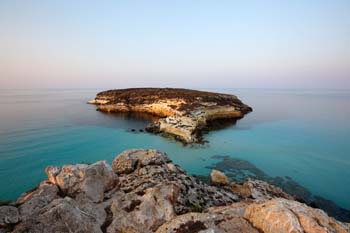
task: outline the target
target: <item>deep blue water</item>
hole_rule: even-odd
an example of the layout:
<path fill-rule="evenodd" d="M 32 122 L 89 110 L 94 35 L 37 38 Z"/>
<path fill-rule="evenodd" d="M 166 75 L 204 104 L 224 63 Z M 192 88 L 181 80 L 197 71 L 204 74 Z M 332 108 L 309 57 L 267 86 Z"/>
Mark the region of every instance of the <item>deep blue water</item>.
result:
<path fill-rule="evenodd" d="M 45 178 L 45 166 L 102 160 L 112 161 L 117 154 L 126 149 L 133 148 L 153 148 L 167 152 L 171 159 L 192 174 L 207 175 L 211 170 L 207 168 L 217 162 L 212 155 L 224 155 L 248 161 L 270 176 L 289 177 L 315 194 L 333 201 L 343 208 L 350 209 L 350 93 L 346 91 L 318 90 L 290 90 L 222 89 L 212 90 L 235 94 L 247 104 L 253 107 L 254 111 L 233 125 L 224 129 L 213 131 L 204 137 L 210 142 L 205 145 L 185 146 L 170 139 L 144 133 L 132 133 L 130 129 L 141 129 L 151 120 L 143 117 L 107 114 L 95 111 L 95 106 L 86 104 L 87 100 L 92 99 L 99 90 L 0 90 L 0 200 L 15 199 L 23 192 L 34 187 Z"/>

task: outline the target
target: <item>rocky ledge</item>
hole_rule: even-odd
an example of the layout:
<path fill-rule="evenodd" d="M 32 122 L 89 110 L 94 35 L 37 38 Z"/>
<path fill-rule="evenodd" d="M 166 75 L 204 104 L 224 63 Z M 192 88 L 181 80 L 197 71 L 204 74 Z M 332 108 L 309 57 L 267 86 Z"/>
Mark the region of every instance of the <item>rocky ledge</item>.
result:
<path fill-rule="evenodd" d="M 252 108 L 242 103 L 236 96 L 232 95 L 183 89 L 161 88 L 136 88 L 130 89 L 111 90 L 98 93 L 95 99 L 88 102 L 97 105 L 98 110 L 106 112 L 139 112 L 148 113 L 159 116 L 161 118 L 148 126 L 145 130 L 155 133 L 163 133 L 175 136 L 178 139 L 186 143 L 202 142 L 202 133 L 210 128 L 210 124 L 220 119 L 237 119 L 242 117 L 247 113 L 253 110 Z"/>
<path fill-rule="evenodd" d="M 247 232 L 268 232 L 272 233 L 285 232 L 350 232 L 350 224 L 337 221 L 321 210 L 312 208 L 304 204 L 295 201 L 293 197 L 285 193 L 280 189 L 262 181 L 250 180 L 243 184 L 232 183 L 222 172 L 213 170 L 210 177 L 212 185 L 205 184 L 190 176 L 178 166 L 174 164 L 165 154 L 155 150 L 146 150 L 138 149 L 125 151 L 114 159 L 111 166 L 104 161 L 100 161 L 93 164 L 86 164 L 66 165 L 62 167 L 49 166 L 45 169 L 48 178 L 36 188 L 22 195 L 15 203 L 0 206 L 0 232 L 27 232 L 38 233 L 75 232 L 142 233 L 146 232 L 169 233 Z"/>

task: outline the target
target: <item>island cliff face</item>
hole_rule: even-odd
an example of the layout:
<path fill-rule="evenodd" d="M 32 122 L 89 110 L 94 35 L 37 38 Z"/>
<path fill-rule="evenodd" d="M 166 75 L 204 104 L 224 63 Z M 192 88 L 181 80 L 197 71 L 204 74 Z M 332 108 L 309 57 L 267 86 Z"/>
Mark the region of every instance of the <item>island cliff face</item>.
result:
<path fill-rule="evenodd" d="M 165 233 L 205 233 L 209 232 L 220 233 L 256 233 L 260 232 L 273 233 L 291 232 L 296 233 L 350 232 L 350 225 L 333 219 L 321 210 L 312 208 L 296 201 L 293 197 L 285 193 L 280 189 L 265 182 L 257 180 L 249 180 L 243 184 L 232 183 L 221 171 L 213 170 L 210 177 L 211 185 L 206 184 L 189 175 L 178 166 L 174 164 L 164 153 L 154 150 L 133 149 L 125 151 L 116 157 L 111 166 L 104 161 L 88 164 L 65 165 L 61 167 L 50 166 L 46 168 L 47 179 L 36 188 L 23 194 L 15 203 L 0 206 L 0 232 L 62 233 L 66 232 L 93 233 L 146 233 L 150 232 Z"/>
<path fill-rule="evenodd" d="M 208 123 L 220 119 L 236 119 L 241 118 L 247 113 L 253 110 L 252 108 L 242 103 L 236 96 L 232 95 L 191 90 L 184 89 L 162 88 L 136 88 L 130 89 L 111 90 L 98 93 L 95 99 L 89 102 L 89 103 L 98 105 L 98 110 L 106 112 L 140 112 L 152 114 L 159 116 L 159 120 L 153 123 L 146 128 L 147 131 L 155 133 L 163 133 L 175 136 L 178 139 L 186 143 L 201 142 L 203 130 L 208 129 Z"/>

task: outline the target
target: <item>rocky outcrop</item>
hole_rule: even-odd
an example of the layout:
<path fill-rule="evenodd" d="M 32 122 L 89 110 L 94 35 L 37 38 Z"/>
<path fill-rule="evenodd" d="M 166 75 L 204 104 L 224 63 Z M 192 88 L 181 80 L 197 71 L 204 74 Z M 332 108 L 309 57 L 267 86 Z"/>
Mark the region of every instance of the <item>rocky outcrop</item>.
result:
<path fill-rule="evenodd" d="M 0 232 L 30 232 L 34 233 L 43 232 L 47 233 L 66 232 L 110 232 L 131 232 L 135 233 L 154 232 L 162 233 L 201 232 L 241 232 L 245 233 L 256 232 L 350 232 L 349 225 L 335 220 L 319 209 L 315 209 L 296 201 L 281 190 L 264 182 L 251 180 L 240 186 L 229 181 L 227 177 L 218 171 L 214 171 L 213 181 L 217 186 L 213 186 L 203 183 L 188 175 L 178 166 L 174 164 L 165 154 L 155 150 L 134 149 L 123 152 L 113 160 L 112 167 L 103 161 L 92 164 L 65 165 L 61 168 L 50 166 L 46 169 L 48 178 L 36 188 L 22 195 L 15 204 L 0 206 Z"/>
<path fill-rule="evenodd" d="M 244 201 L 223 207 L 215 207 L 207 209 L 204 213 L 188 213 L 175 218 L 158 228 L 157 233 L 203 232 L 228 233 L 256 233 L 260 232 L 269 233 L 325 233 L 334 232 L 343 233 L 350 232 L 349 224 L 339 222 L 329 217 L 321 210 L 309 207 L 296 201 L 279 198 L 267 201 Z"/>
<path fill-rule="evenodd" d="M 113 161 L 112 166 L 115 172 L 119 175 L 120 189 L 127 193 L 143 193 L 147 188 L 152 188 L 161 183 L 165 183 L 170 182 L 179 188 L 179 194 L 176 202 L 174 205 L 175 211 L 178 215 L 184 213 L 194 210 L 192 209 L 201 210 L 213 206 L 226 205 L 240 200 L 239 196 L 231 192 L 218 187 L 208 185 L 188 175 L 179 167 L 173 164 L 169 158 L 165 154 L 155 150 L 147 150 L 137 149 L 135 150 L 129 150 L 124 152 Z"/>
<path fill-rule="evenodd" d="M 140 112 L 153 114 L 162 117 L 157 121 L 152 123 L 145 130 L 155 133 L 162 133 L 175 136 L 175 138 L 187 143 L 201 142 L 203 130 L 210 129 L 208 123 L 220 119 L 237 119 L 242 117 L 247 113 L 253 110 L 250 107 L 242 103 L 236 96 L 232 95 L 191 90 L 183 89 L 161 88 L 136 88 L 132 89 L 111 90 L 98 93 L 95 99 L 87 103 L 96 104 L 98 110 L 106 112 Z"/>
<path fill-rule="evenodd" d="M 289 232 L 294 232 L 298 233 L 307 232 L 315 232 L 319 233 L 334 232 L 350 232 L 349 225 L 337 221 L 332 218 L 329 218 L 327 214 L 321 210 L 311 208 L 304 204 L 298 202 L 279 198 L 278 198 L 262 203 L 257 203 L 247 206 L 247 207 L 244 213 L 244 218 L 248 220 L 255 227 L 266 233 Z"/>
<path fill-rule="evenodd" d="M 243 217 L 244 211 L 248 203 L 239 202 L 241 203 L 235 203 L 229 206 L 223 207 L 210 208 L 204 213 L 189 213 L 181 215 L 162 225 L 156 232 L 159 233 L 175 233 L 198 232 L 233 233 L 259 233 L 259 230 L 253 226 L 250 222 Z"/>
<path fill-rule="evenodd" d="M 75 197 L 81 195 L 85 197 L 90 199 L 94 202 L 101 202 L 104 197 L 104 193 L 108 190 L 112 189 L 116 185 L 117 181 L 117 177 L 110 166 L 104 161 L 100 161 L 90 165 L 85 164 L 69 165 L 63 166 L 59 171 L 59 168 L 51 166 L 45 169 L 49 180 L 58 187 L 63 194 L 68 196 Z"/>

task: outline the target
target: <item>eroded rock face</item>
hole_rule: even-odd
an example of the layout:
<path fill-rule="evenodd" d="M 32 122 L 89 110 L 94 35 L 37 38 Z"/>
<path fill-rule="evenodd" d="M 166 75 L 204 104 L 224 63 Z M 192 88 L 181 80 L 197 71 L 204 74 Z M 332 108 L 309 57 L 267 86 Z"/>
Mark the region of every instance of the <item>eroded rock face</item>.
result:
<path fill-rule="evenodd" d="M 58 195 L 59 191 L 57 186 L 53 184 L 46 182 L 42 182 L 38 187 L 32 191 L 23 194 L 16 202 L 17 205 L 19 205 L 18 209 L 22 220 L 28 217 L 29 216 L 34 214 L 49 204 L 55 199 L 59 198 L 60 196 Z"/>
<path fill-rule="evenodd" d="M 112 233 L 117 232 L 154 232 L 161 225 L 175 217 L 176 215 L 174 208 L 174 204 L 175 204 L 179 195 L 179 189 L 175 184 L 169 183 L 162 183 L 152 188 L 148 189 L 141 193 L 137 194 L 135 193 L 119 194 L 113 200 L 111 208 L 113 215 L 113 221 L 106 231 Z"/>
<path fill-rule="evenodd" d="M 101 202 L 104 197 L 104 192 L 112 188 L 116 185 L 117 181 L 117 177 L 114 173 L 111 167 L 104 161 L 100 161 L 90 165 L 84 164 L 70 165 L 66 165 L 61 168 L 59 172 L 57 171 L 57 167 L 53 167 L 51 166 L 46 169 L 46 172 L 49 180 L 58 186 L 60 190 L 64 194 L 69 196 L 74 197 L 81 194 L 89 198 L 94 202 Z"/>
<path fill-rule="evenodd" d="M 204 232 L 227 233 L 259 233 L 258 229 L 252 226 L 250 222 L 243 218 L 243 214 L 245 209 L 249 203 L 244 202 L 242 203 L 235 203 L 231 205 L 224 207 L 215 207 L 208 209 L 206 213 L 188 213 L 177 217 L 161 226 L 156 232 L 159 233 L 174 233 L 197 232 Z"/>
<path fill-rule="evenodd" d="M 77 202 L 71 198 L 67 197 L 65 198 L 60 198 L 53 201 L 48 205 L 41 209 L 34 215 L 29 216 L 15 227 L 14 232 L 18 233 L 23 232 L 33 233 L 44 232 L 48 233 L 65 232 L 81 232 L 79 233 L 87 232 L 91 233 L 95 232 L 97 233 L 101 232 L 102 233 L 101 228 L 102 223 L 98 220 L 101 216 L 95 216 L 96 211 L 95 208 L 88 209 L 84 209 L 80 208 Z"/>
<path fill-rule="evenodd" d="M 245 209 L 244 217 L 254 225 L 257 228 L 266 233 L 292 232 L 299 233 L 305 232 L 309 233 L 314 232 L 324 233 L 329 232 L 350 232 L 349 226 L 330 218 L 326 213 L 319 209 L 314 209 L 304 204 L 295 201 L 278 198 L 259 204 L 259 203 L 250 205 Z"/>
<path fill-rule="evenodd" d="M 12 206 L 4 205 L 6 206 L 0 206 L 0 227 L 5 227 L 8 225 L 16 224 L 19 220 L 19 213 L 16 207 Z"/>
<path fill-rule="evenodd" d="M 95 99 L 89 102 L 89 103 L 98 105 L 98 110 L 109 112 L 141 112 L 153 114 L 162 117 L 162 118 L 147 127 L 147 131 L 157 133 L 161 132 L 171 135 L 180 140 L 187 143 L 200 142 L 202 138 L 202 130 L 208 128 L 208 122 L 220 119 L 239 119 L 252 110 L 250 107 L 242 103 L 236 96 L 225 94 L 182 89 L 162 88 L 135 88 L 131 89 L 110 90 L 98 93 Z"/>
<path fill-rule="evenodd" d="M 193 177 L 189 176 L 180 168 L 172 163 L 165 154 L 155 150 L 126 150 L 113 161 L 113 168 L 119 175 L 120 185 L 120 189 L 125 192 L 141 193 L 145 190 L 153 187 L 160 183 L 170 181 L 174 183 L 179 187 L 180 191 L 178 200 L 175 204 L 175 210 L 177 214 L 185 213 L 193 210 L 194 209 L 204 209 L 212 206 L 225 205 L 238 201 L 240 198 L 232 192 L 225 190 L 219 187 L 211 186 L 199 181 Z M 129 169 L 123 169 L 124 166 L 129 157 L 136 165 L 134 165 L 131 173 Z"/>

